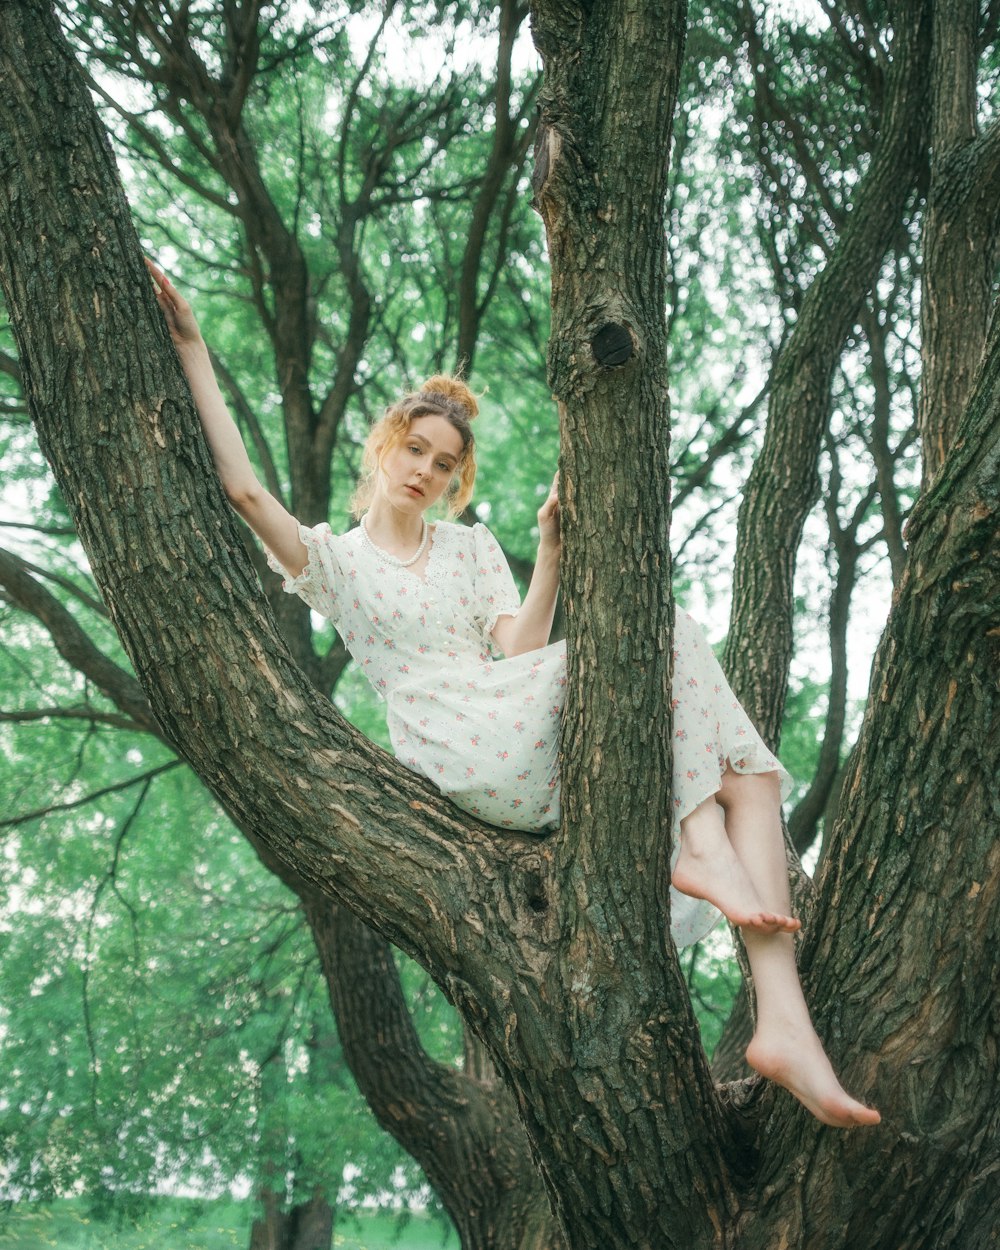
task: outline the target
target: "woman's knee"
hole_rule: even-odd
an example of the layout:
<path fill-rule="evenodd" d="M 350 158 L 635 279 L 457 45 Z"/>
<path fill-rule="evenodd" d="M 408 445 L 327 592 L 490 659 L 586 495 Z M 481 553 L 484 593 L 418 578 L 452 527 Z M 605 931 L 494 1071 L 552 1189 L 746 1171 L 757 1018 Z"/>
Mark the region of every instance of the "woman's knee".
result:
<path fill-rule="evenodd" d="M 736 770 L 728 763 L 722 777 L 720 788 L 715 797 L 717 802 L 726 810 L 736 804 L 748 802 L 769 803 L 779 806 L 781 796 L 779 775 L 775 770 L 758 773 L 743 773 Z"/>

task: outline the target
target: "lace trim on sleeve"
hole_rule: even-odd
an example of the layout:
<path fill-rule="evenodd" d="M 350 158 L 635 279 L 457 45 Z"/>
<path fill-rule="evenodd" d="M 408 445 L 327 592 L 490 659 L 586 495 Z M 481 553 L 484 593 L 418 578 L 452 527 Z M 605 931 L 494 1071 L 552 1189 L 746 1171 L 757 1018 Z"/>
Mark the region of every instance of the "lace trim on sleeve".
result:
<path fill-rule="evenodd" d="M 483 523 L 477 522 L 473 527 L 475 543 L 476 581 L 484 636 L 489 642 L 497 620 L 502 616 L 517 617 L 522 602 L 505 557 L 496 538 Z"/>
<path fill-rule="evenodd" d="M 292 576 L 268 547 L 264 549 L 268 566 L 282 578 L 282 587 L 285 593 L 298 595 L 311 607 L 332 620 L 336 620 L 340 570 L 339 563 L 331 545 L 333 536 L 327 522 L 311 528 L 299 523 L 298 534 L 307 550 L 307 563 L 297 576 Z"/>

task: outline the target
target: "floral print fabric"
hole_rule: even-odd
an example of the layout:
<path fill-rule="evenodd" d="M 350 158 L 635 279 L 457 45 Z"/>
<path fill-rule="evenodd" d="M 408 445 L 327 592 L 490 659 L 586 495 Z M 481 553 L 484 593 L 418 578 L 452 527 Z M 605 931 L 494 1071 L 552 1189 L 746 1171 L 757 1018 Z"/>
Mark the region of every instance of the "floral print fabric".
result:
<path fill-rule="evenodd" d="M 353 657 L 387 705 L 387 721 L 394 752 L 403 764 L 426 776 L 457 805 L 486 822 L 507 829 L 539 831 L 559 824 L 559 732 L 566 680 L 565 644 L 561 642 L 510 658 L 501 658 L 490 636 L 498 616 L 517 614 L 520 598 L 500 546 L 486 526 L 436 522 L 425 570 L 419 576 L 380 555 L 367 541 L 360 527 L 335 537 L 326 524 L 298 530 L 310 557 L 300 576 L 291 579 L 269 552 L 268 563 L 285 578 L 284 589 L 299 596 L 333 623 Z M 730 689 L 703 634 L 690 616 L 678 608 L 675 623 L 673 703 L 674 731 L 674 848 L 678 846 L 680 820 L 718 789 L 727 758 L 735 769 L 745 772 L 779 771 L 786 794 L 791 780 L 758 735 Z M 671 891 L 672 936 L 679 946 L 694 942 L 711 928 L 720 915 L 712 905 Z"/>

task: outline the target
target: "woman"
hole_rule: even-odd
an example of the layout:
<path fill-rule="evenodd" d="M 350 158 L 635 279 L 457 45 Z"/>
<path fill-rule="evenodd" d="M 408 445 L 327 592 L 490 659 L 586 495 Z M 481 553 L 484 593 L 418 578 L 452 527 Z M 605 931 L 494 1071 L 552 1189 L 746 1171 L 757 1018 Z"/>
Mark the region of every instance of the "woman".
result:
<path fill-rule="evenodd" d="M 387 718 L 396 755 L 466 810 L 500 827 L 539 830 L 559 824 L 558 737 L 566 675 L 564 644 L 547 645 L 557 596 L 560 537 L 556 481 L 538 513 L 539 547 L 530 588 L 521 603 L 505 561 L 487 527 L 428 522 L 425 515 L 446 497 L 454 516 L 469 502 L 476 470 L 471 422 L 479 408 L 467 386 L 442 375 L 391 407 L 369 436 L 355 510 L 361 525 L 338 537 L 326 525 L 303 527 L 258 483 L 235 424 L 224 403 L 191 308 L 154 264 L 147 262 L 227 497 L 265 545 L 271 566 L 285 577 L 285 586 L 333 621 L 349 650 L 387 705 Z M 880 1117 L 841 1088 L 811 1022 L 795 966 L 789 889 L 779 810 L 788 775 L 766 747 L 735 699 L 699 628 L 680 610 L 675 621 L 674 728 L 674 848 L 670 929 L 677 944 L 694 942 L 712 926 L 720 910 L 742 930 L 757 993 L 758 1021 L 746 1058 L 754 1069 L 786 1087 L 822 1122 L 843 1127 L 878 1123 Z"/>

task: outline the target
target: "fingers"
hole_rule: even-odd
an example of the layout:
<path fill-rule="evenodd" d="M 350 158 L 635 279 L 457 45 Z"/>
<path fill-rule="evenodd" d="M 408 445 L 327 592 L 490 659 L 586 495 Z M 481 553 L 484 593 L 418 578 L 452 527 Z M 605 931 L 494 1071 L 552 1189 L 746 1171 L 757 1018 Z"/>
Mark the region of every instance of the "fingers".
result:
<path fill-rule="evenodd" d="M 537 514 L 537 518 L 541 539 L 550 545 L 559 541 L 560 519 L 560 508 L 558 494 L 558 480 L 559 476 L 557 472 L 553 479 L 549 492 Z"/>
<path fill-rule="evenodd" d="M 162 287 L 169 284 L 168 280 L 165 275 L 148 256 L 144 256 L 143 259 L 149 273 L 158 287 Z"/>
<path fill-rule="evenodd" d="M 559 475 L 557 471 L 550 486 L 549 492 L 539 511 L 539 519 L 552 517 L 558 514 L 559 509 L 558 490 L 558 483 Z"/>
<path fill-rule="evenodd" d="M 156 287 L 155 294 L 156 300 L 167 319 L 172 334 L 186 333 L 187 327 L 182 328 L 184 321 L 191 313 L 190 307 L 167 277 L 149 257 L 143 256 L 144 261 Z"/>
<path fill-rule="evenodd" d="M 144 255 L 143 259 L 148 271 L 157 287 L 157 299 L 166 296 L 169 302 L 176 303 L 179 297 L 177 292 L 163 271 L 159 269 L 149 257 Z"/>

